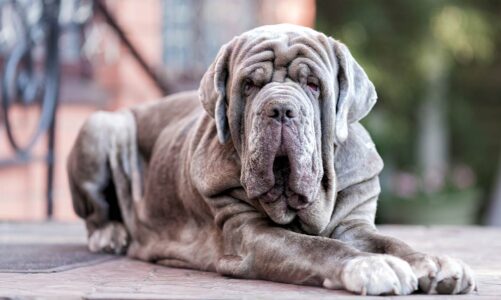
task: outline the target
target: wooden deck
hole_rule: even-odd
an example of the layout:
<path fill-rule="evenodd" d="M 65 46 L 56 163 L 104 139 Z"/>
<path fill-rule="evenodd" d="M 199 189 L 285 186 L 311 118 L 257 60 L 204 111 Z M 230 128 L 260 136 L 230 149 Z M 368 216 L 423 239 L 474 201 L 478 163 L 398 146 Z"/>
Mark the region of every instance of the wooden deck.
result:
<path fill-rule="evenodd" d="M 215 274 L 182 269 L 169 268 L 122 258 L 99 264 L 56 273 L 33 274 L 0 273 L 0 298 L 29 299 L 39 298 L 78 299 L 271 299 L 353 299 L 359 297 L 342 291 L 333 291 L 320 288 L 300 286 L 261 281 L 232 279 Z M 464 260 L 473 268 L 476 273 L 479 289 L 477 293 L 460 296 L 442 296 L 414 295 L 397 298 L 422 299 L 501 299 L 501 229 L 474 227 L 419 227 L 381 226 L 381 231 L 404 240 L 420 250 L 438 254 L 448 254 Z M 40 223 L 22 224 L 0 223 L 0 243 L 64 243 L 85 242 L 85 233 L 82 224 Z M 390 299 L 396 297 L 380 297 Z"/>

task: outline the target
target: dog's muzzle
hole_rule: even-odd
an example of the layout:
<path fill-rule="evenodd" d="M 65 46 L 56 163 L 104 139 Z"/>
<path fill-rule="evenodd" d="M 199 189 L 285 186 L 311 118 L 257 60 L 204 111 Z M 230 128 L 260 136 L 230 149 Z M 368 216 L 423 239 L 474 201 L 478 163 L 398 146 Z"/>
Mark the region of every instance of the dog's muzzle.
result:
<path fill-rule="evenodd" d="M 318 157 L 316 157 L 316 141 L 313 118 L 313 109 L 308 104 L 306 96 L 296 89 L 288 87 L 265 90 L 261 96 L 253 99 L 252 122 L 245 123 L 251 125 L 247 139 L 249 156 L 243 165 L 242 180 L 249 198 L 258 198 L 264 207 L 279 207 L 283 210 L 297 211 L 306 208 L 314 201 L 319 181 Z"/>

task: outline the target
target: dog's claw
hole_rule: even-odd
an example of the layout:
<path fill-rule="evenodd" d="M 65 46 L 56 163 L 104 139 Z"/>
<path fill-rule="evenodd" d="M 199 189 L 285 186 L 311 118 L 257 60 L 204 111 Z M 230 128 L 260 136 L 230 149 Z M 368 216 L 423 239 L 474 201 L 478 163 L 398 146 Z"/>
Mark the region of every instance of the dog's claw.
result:
<path fill-rule="evenodd" d="M 421 254 L 409 259 L 409 262 L 414 270 L 415 274 L 419 274 L 419 289 L 423 292 L 429 294 L 462 294 L 471 292 L 475 285 L 474 275 L 470 268 L 460 260 L 454 259 L 447 256 L 433 256 Z"/>
<path fill-rule="evenodd" d="M 361 291 L 361 295 L 363 296 L 366 296 L 367 294 L 367 287 L 365 286 L 364 285 Z"/>
<path fill-rule="evenodd" d="M 451 278 L 446 278 L 437 283 L 436 290 L 438 294 L 453 294 L 454 291 L 457 284 L 457 279 L 453 278 L 455 277 L 449 277 Z"/>
<path fill-rule="evenodd" d="M 400 295 L 400 293 L 398 287 L 395 286 L 393 290 L 393 294 L 396 295 Z"/>

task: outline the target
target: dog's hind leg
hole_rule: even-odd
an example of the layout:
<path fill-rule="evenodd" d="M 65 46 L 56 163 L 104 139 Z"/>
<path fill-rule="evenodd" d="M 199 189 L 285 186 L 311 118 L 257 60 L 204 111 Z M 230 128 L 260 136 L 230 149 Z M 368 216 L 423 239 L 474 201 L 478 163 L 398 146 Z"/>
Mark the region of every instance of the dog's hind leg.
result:
<path fill-rule="evenodd" d="M 81 129 L 69 157 L 67 168 L 74 209 L 79 216 L 85 220 L 88 232 L 88 245 L 90 250 L 94 252 L 102 251 L 114 253 L 124 253 L 128 247 L 129 235 L 126 224 L 132 222 L 132 198 L 131 191 L 140 188 L 140 183 L 131 184 L 132 176 L 136 182 L 140 176 L 135 142 L 135 127 L 134 120 L 130 112 L 124 111 L 115 113 L 97 112 L 90 116 Z M 129 191 L 128 195 L 123 191 Z M 135 156 L 132 160 L 131 155 Z M 135 194 L 139 195 L 136 190 Z"/>

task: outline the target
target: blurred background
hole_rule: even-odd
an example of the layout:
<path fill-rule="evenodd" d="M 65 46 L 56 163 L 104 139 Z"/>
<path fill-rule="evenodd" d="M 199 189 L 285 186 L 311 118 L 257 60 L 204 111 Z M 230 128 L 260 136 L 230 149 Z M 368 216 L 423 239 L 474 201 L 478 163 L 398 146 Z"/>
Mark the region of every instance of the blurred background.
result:
<path fill-rule="evenodd" d="M 0 220 L 75 220 L 65 174 L 65 161 L 79 128 L 90 113 L 99 109 L 114 110 L 148 101 L 156 101 L 164 95 L 196 88 L 203 73 L 215 56 L 220 46 L 239 33 L 260 25 L 286 22 L 312 27 L 344 42 L 375 84 L 379 97 L 376 107 L 363 122 L 370 132 L 385 162 L 385 168 L 381 177 L 382 190 L 377 217 L 378 223 L 431 224 L 468 224 L 501 225 L 501 1 L 363 0 L 341 1 L 317 0 L 141 0 L 0 0 Z"/>

